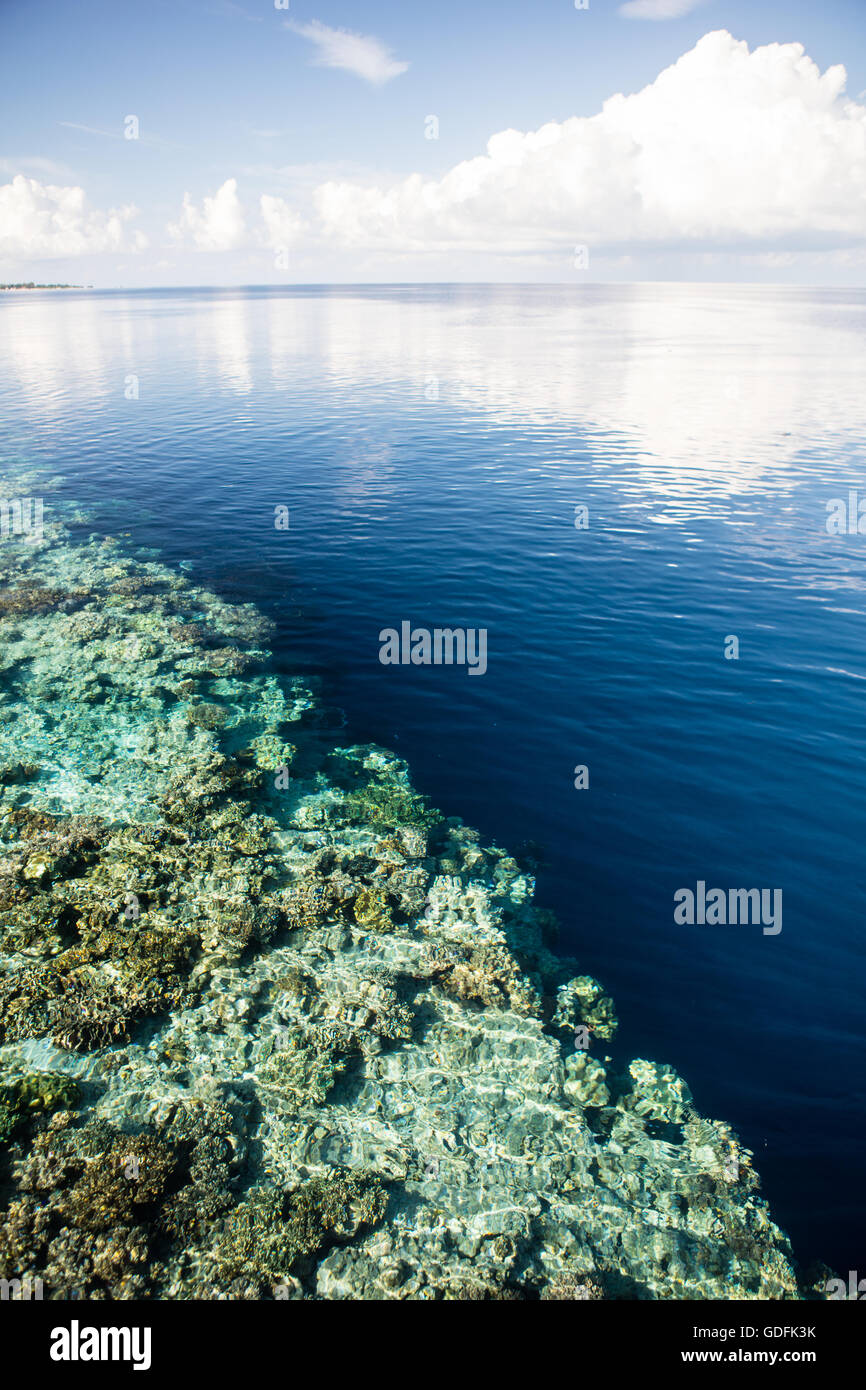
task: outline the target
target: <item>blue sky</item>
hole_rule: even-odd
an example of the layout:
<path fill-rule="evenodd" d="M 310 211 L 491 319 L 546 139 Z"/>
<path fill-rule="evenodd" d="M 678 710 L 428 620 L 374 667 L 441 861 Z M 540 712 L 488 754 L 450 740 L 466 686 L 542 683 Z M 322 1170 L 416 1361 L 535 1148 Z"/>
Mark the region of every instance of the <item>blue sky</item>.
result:
<path fill-rule="evenodd" d="M 329 280 L 697 278 L 862 283 L 866 237 L 866 120 L 845 107 L 866 102 L 866 4 L 861 0 L 630 0 L 589 0 L 589 9 L 576 9 L 573 0 L 491 0 L 356 4 L 294 0 L 288 10 L 260 0 L 80 0 L 70 7 L 38 0 L 5 0 L 0 7 L 4 67 L 0 116 L 0 277 L 85 280 L 97 284 L 223 284 Z M 591 122 L 613 95 L 641 92 L 711 33 L 731 38 L 704 46 L 679 79 L 599 127 Z M 497 131 L 532 132 L 547 127 L 541 154 L 530 142 L 503 142 L 494 163 L 451 174 L 462 161 L 478 160 Z M 750 56 L 770 45 L 800 44 L 820 74 L 844 64 L 848 86 L 802 76 L 797 55 L 782 46 L 746 65 L 737 41 Z M 640 8 L 689 12 L 655 20 L 628 14 Z M 124 120 L 132 114 L 139 122 L 138 139 L 124 138 Z M 752 189 L 752 205 L 739 207 L 743 188 Z M 349 66 L 322 65 L 329 55 Z"/>

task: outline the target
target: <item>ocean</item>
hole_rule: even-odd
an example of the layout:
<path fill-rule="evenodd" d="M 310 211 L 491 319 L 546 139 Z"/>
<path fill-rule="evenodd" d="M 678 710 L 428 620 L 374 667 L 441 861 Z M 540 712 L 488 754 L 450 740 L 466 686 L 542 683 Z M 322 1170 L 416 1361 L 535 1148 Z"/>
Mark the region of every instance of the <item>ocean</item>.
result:
<path fill-rule="evenodd" d="M 866 952 L 863 851 L 866 840 L 866 473 L 866 291 L 659 283 L 651 285 L 429 285 L 10 293 L 0 298 L 0 394 L 3 462 L 25 477 L 55 480 L 43 507 L 80 511 L 80 535 L 107 534 L 234 603 L 253 603 L 275 622 L 274 670 L 315 684 L 335 740 L 383 745 L 407 761 L 417 790 L 532 867 L 538 903 L 557 915 L 559 946 L 615 998 L 621 1026 L 609 1052 L 667 1062 L 686 1078 L 699 1111 L 726 1119 L 753 1153 L 765 1195 L 801 1260 L 822 1259 L 845 1275 L 861 1263 L 866 1225 L 857 1180 L 866 1159 Z M 485 670 L 458 662 L 382 662 L 382 632 L 485 632 Z M 777 919 L 677 921 L 677 893 L 777 893 Z"/>

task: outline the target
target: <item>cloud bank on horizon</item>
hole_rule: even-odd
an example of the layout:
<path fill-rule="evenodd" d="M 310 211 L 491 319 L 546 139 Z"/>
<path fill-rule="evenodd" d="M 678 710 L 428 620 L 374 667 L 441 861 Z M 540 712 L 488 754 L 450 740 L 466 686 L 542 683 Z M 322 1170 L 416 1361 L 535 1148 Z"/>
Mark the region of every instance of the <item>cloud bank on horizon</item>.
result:
<path fill-rule="evenodd" d="M 394 258 L 411 253 L 440 258 L 465 250 L 534 258 L 560 256 L 576 243 L 598 248 L 646 246 L 716 250 L 833 252 L 841 248 L 866 249 L 866 107 L 845 96 L 846 70 L 839 64 L 822 73 L 799 43 L 771 44 L 753 49 L 721 29 L 707 35 L 640 92 L 611 96 L 596 115 L 549 123 L 534 131 L 503 130 L 489 138 L 486 153 L 459 163 L 439 179 L 415 174 L 383 183 L 348 178 L 323 181 L 299 204 L 260 190 L 244 206 L 233 175 L 198 205 L 187 193 L 177 219 L 149 239 L 131 229 L 135 208 L 92 210 L 82 188 L 57 186 L 18 176 L 0 190 L 0 258 L 73 256 L 110 250 L 140 250 L 148 242 L 212 253 L 252 246 L 278 253 L 314 244 Z M 390 55 L 333 48 L 329 55 L 375 82 L 385 80 Z M 670 9 L 686 0 L 659 0 L 652 7 Z"/>
<path fill-rule="evenodd" d="M 128 224 L 138 213 L 132 204 L 105 212 L 90 208 L 83 189 L 45 184 L 19 174 L 7 185 L 0 186 L 0 259 L 26 255 L 47 259 L 62 258 L 123 250 L 144 250 L 148 244 L 146 236 L 138 231 L 128 232 Z"/>
<path fill-rule="evenodd" d="M 438 181 L 413 175 L 392 187 L 361 187 L 349 181 L 325 183 L 314 195 L 318 222 L 327 238 L 397 250 L 403 247 L 438 249 L 460 246 L 532 252 L 569 243 L 699 243 L 808 241 L 829 246 L 842 237 L 866 237 L 866 107 L 845 99 L 846 69 L 836 65 L 822 74 L 799 44 L 773 44 L 753 50 L 724 30 L 710 33 L 640 93 L 612 96 L 595 117 L 576 117 L 526 133 L 506 129 L 490 138 L 485 155 L 461 163 Z"/>

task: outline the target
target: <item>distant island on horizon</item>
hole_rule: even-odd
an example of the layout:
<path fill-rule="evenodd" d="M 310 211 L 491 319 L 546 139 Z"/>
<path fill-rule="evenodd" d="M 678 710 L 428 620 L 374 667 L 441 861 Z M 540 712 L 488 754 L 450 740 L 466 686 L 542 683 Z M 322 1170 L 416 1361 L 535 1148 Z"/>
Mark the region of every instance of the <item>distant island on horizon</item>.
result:
<path fill-rule="evenodd" d="M 31 290 L 35 289 L 39 290 L 52 289 L 82 289 L 86 287 L 81 285 L 59 284 L 40 284 L 33 282 L 20 282 L 18 283 L 0 283 L 0 290 L 6 291 L 15 290 Z M 85 288 L 92 288 L 92 286 L 88 286 Z"/>

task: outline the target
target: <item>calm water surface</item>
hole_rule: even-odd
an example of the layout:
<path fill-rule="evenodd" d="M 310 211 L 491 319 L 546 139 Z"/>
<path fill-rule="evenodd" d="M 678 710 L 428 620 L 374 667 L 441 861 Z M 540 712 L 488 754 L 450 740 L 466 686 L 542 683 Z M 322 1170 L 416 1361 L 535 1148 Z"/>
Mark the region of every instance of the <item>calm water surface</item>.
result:
<path fill-rule="evenodd" d="M 0 391 L 5 457 L 64 476 L 61 495 L 91 504 L 98 527 L 153 547 L 230 596 L 257 601 L 278 621 L 280 666 L 320 675 L 353 740 L 384 742 L 409 759 L 418 787 L 500 844 L 541 843 L 538 898 L 560 915 L 563 947 L 613 991 L 622 1021 L 618 1047 L 673 1064 L 689 1079 L 699 1110 L 732 1122 L 755 1154 L 767 1194 L 800 1255 L 864 1273 L 866 1224 L 859 1192 L 864 1160 L 866 896 L 866 536 L 829 536 L 826 503 L 866 484 L 866 292 L 675 285 L 623 287 L 417 287 L 3 295 L 0 305 Z M 416 627 L 486 627 L 490 663 L 483 679 L 458 668 L 389 668 L 378 663 L 378 631 L 409 619 Z M 677 926 L 672 895 L 702 878 L 709 886 L 783 889 L 783 933 L 766 937 L 758 926 Z M 290 530 L 274 530 L 275 506 L 290 507 Z M 574 790 L 575 765 L 589 766 L 589 790 Z M 724 659 L 727 636 L 740 638 L 739 661 Z M 574 528 L 577 505 L 589 507 L 589 529 Z"/>

